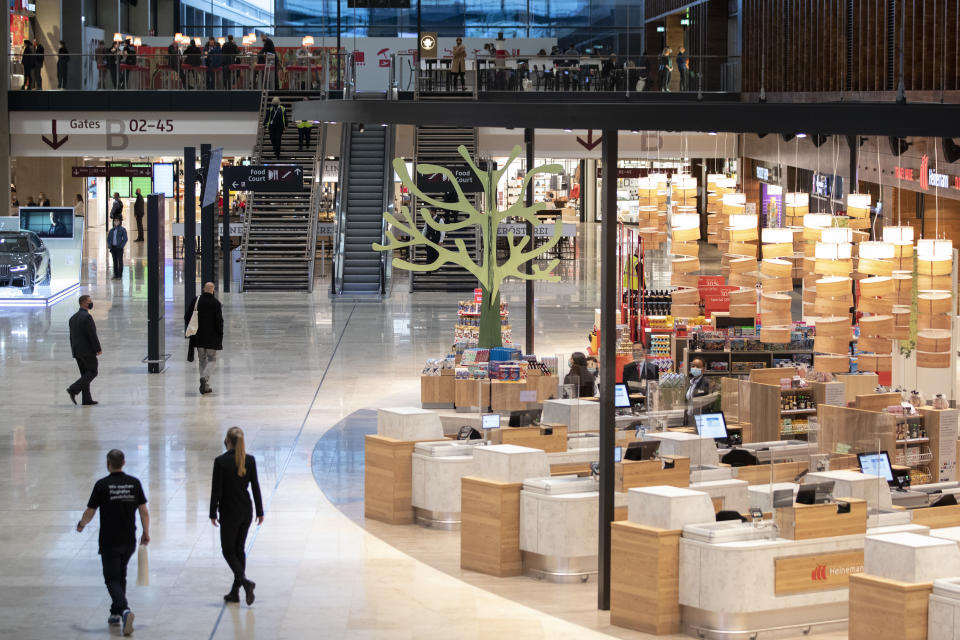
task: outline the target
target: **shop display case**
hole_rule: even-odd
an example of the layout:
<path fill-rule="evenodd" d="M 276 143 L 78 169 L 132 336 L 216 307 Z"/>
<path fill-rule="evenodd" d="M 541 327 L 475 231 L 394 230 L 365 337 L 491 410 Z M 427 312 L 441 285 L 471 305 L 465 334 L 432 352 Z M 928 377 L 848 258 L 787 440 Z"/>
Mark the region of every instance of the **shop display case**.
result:
<path fill-rule="evenodd" d="M 75 216 L 73 207 L 19 207 L 19 217 L 0 218 L 0 306 L 46 306 L 54 304 L 79 289 L 82 258 L 84 218 Z"/>

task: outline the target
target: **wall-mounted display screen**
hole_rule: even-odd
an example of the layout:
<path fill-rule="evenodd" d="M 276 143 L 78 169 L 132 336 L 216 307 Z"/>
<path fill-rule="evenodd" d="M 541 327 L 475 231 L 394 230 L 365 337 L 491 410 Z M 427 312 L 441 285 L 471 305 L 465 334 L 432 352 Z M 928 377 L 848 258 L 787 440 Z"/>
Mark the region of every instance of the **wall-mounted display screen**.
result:
<path fill-rule="evenodd" d="M 156 163 L 153 167 L 153 189 L 155 193 L 162 193 L 167 198 L 175 198 L 174 167 L 172 163 Z"/>
<path fill-rule="evenodd" d="M 42 238 L 74 238 L 74 209 L 70 207 L 19 207 L 20 229 L 32 231 Z"/>

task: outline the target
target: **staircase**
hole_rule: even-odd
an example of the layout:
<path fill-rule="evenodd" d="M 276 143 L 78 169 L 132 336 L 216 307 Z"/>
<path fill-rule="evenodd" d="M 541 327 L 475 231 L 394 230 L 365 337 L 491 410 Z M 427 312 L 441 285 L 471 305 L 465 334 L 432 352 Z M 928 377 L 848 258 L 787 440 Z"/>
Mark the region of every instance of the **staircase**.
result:
<path fill-rule="evenodd" d="M 321 126 L 314 125 L 310 147 L 298 150 L 298 132 L 295 122 L 290 120 L 293 104 L 305 98 L 319 97 L 319 93 L 287 91 L 264 92 L 261 102 L 258 137 L 253 156 L 254 165 L 291 164 L 301 167 L 305 188 L 299 192 L 267 193 L 250 194 L 247 201 L 242 248 L 243 260 L 241 291 L 312 291 L 317 225 L 316 189 L 320 186 L 312 178 L 322 165 Z M 268 129 L 264 122 L 266 113 L 274 97 L 278 97 L 285 108 L 288 120 L 282 139 L 280 160 L 275 159 Z"/>
<path fill-rule="evenodd" d="M 459 145 L 465 145 L 472 158 L 476 156 L 477 134 L 474 128 L 442 127 L 417 127 L 415 145 L 415 158 L 417 163 L 429 163 L 444 166 L 465 163 L 458 151 Z M 460 266 L 447 264 L 432 272 L 411 272 L 411 291 L 444 291 L 453 292 L 472 291 L 477 285 L 476 277 Z M 478 231 L 475 226 L 467 229 L 446 233 L 443 243 L 444 247 L 456 250 L 456 239 L 462 239 L 473 260 L 477 259 L 479 251 Z M 413 246 L 411 250 L 411 260 L 418 263 L 427 263 L 426 249 L 421 246 Z M 415 198 L 411 205 L 416 214 L 417 227 L 422 228 L 424 224 L 419 205 Z M 466 194 L 475 206 L 479 206 L 481 194 Z M 427 192 L 429 196 L 438 197 L 443 194 Z"/>
<path fill-rule="evenodd" d="M 344 123 L 341 137 L 341 189 L 338 206 L 338 235 L 334 245 L 340 249 L 335 256 L 333 281 L 331 287 L 331 295 L 362 296 L 378 296 L 387 293 L 389 270 L 389 253 L 374 250 L 371 245 L 384 242 L 384 212 L 392 208 L 392 162 L 394 151 L 394 128 L 374 125 L 365 128 L 361 125 Z"/>

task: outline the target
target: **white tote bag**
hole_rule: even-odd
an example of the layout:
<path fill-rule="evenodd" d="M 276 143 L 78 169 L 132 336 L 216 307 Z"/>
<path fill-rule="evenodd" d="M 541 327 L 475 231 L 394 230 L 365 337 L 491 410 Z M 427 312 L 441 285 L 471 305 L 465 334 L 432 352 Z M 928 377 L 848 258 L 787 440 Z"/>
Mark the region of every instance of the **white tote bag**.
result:
<path fill-rule="evenodd" d="M 198 330 L 198 319 L 197 306 L 199 302 L 199 296 L 198 296 L 190 319 L 185 330 L 185 337 L 188 338 L 195 335 Z"/>
<path fill-rule="evenodd" d="M 149 568 L 148 551 L 146 545 L 140 544 L 138 547 L 138 561 L 137 584 L 139 586 L 149 586 Z"/>

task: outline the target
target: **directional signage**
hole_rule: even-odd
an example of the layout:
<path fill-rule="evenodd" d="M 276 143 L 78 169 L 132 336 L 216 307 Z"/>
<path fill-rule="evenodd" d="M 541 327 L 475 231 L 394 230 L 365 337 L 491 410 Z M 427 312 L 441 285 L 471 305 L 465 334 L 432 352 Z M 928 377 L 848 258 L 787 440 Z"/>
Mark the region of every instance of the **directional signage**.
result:
<path fill-rule="evenodd" d="M 153 167 L 152 166 L 76 166 L 72 167 L 72 177 L 153 177 Z"/>
<path fill-rule="evenodd" d="M 298 191 L 304 191 L 302 169 L 296 165 L 268 165 L 266 166 L 230 166 L 223 169 L 223 183 L 226 188 L 235 191 L 271 192 Z"/>
<path fill-rule="evenodd" d="M 482 193 L 484 188 L 471 168 L 465 163 L 449 164 L 445 165 L 451 172 L 459 184 L 461 189 L 465 193 Z M 424 174 L 418 173 L 416 177 L 417 187 L 427 194 L 453 193 L 453 186 L 449 185 L 447 177 L 440 173 L 428 173 Z M 482 170 L 486 170 L 486 163 L 480 162 L 477 166 Z"/>

